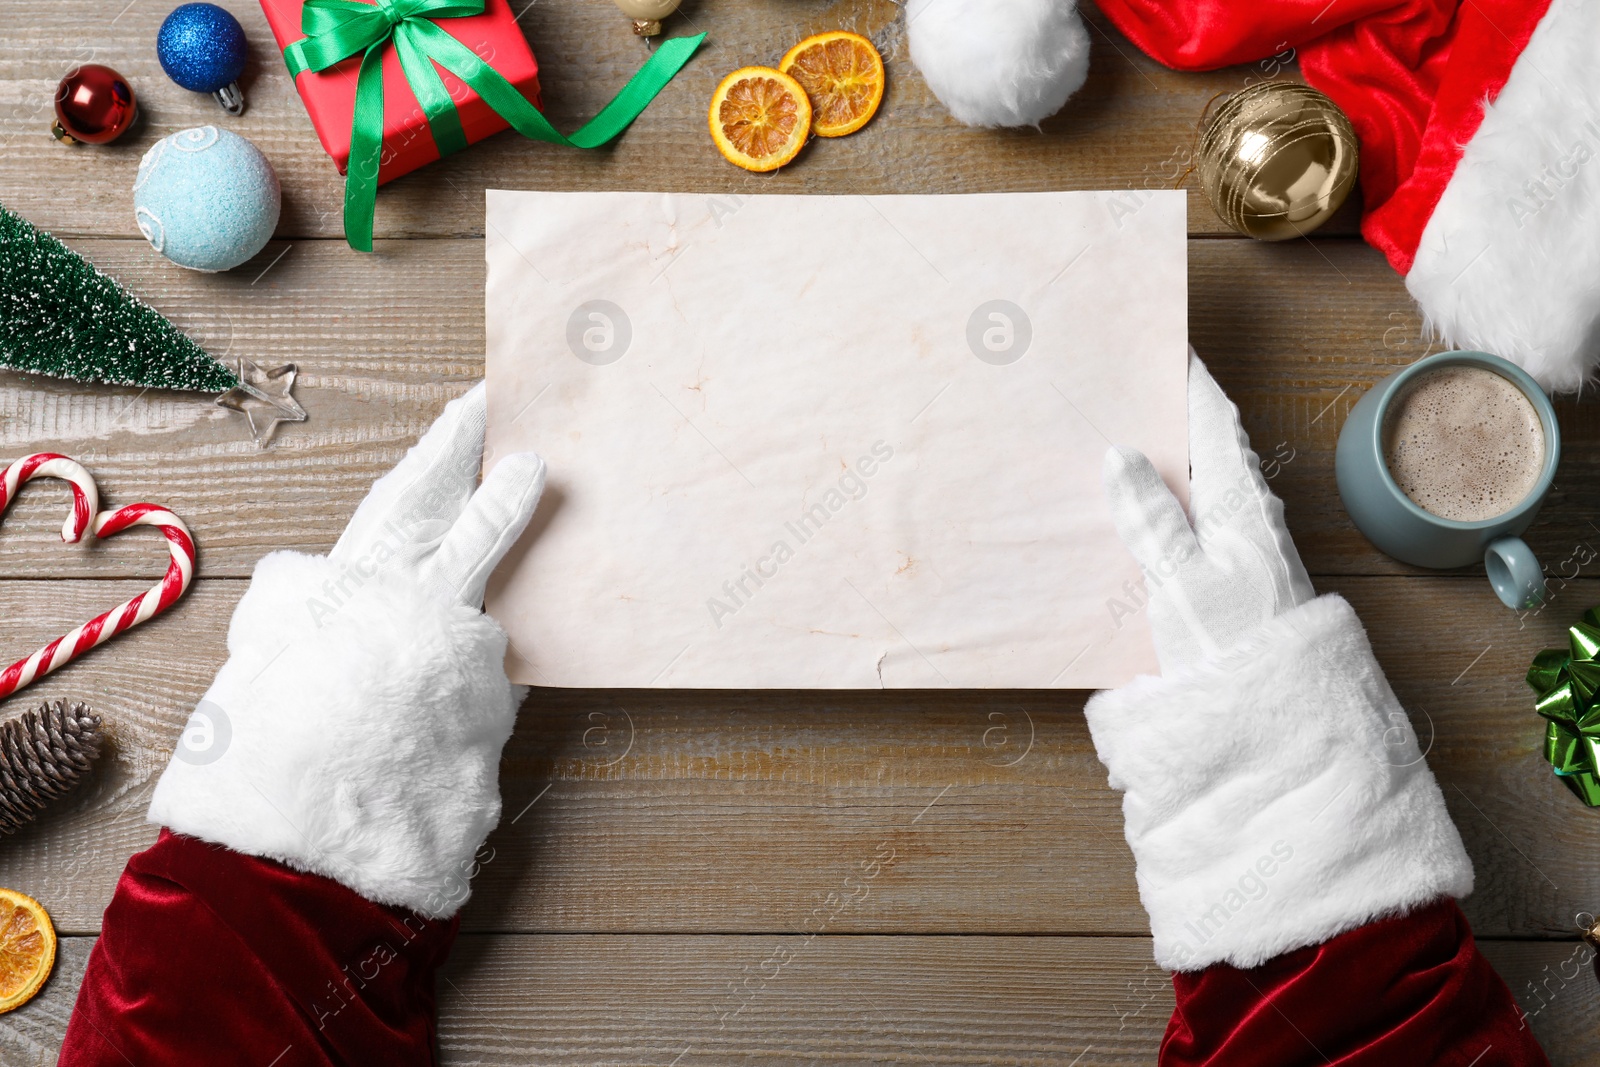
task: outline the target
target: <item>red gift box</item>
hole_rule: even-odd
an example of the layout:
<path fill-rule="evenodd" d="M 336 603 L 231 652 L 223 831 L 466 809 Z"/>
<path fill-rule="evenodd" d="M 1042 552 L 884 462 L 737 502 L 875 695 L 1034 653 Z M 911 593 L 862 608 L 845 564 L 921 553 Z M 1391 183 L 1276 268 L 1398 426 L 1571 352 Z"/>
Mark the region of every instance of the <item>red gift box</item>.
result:
<path fill-rule="evenodd" d="M 484 14 L 440 19 L 435 24 L 494 68 L 536 108 L 541 104 L 536 60 L 506 0 L 486 0 Z M 406 79 L 394 46 L 386 43 L 382 56 L 384 100 L 383 145 L 377 181 L 381 185 L 441 157 L 417 99 Z M 333 159 L 342 175 L 347 171 L 358 73 L 362 58 L 359 52 L 322 72 L 303 71 L 296 79 L 296 87 L 325 150 Z M 436 67 L 457 108 L 467 142 L 474 143 L 507 128 L 509 124 L 462 81 L 441 67 Z M 301 29 L 302 0 L 260 0 L 280 51 L 305 36 Z"/>

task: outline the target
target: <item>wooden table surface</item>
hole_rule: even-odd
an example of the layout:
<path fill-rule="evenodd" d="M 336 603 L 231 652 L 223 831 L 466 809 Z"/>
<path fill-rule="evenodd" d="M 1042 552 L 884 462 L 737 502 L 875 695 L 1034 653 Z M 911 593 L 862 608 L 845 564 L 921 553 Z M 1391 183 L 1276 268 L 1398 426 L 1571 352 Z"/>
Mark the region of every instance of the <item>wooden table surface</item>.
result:
<path fill-rule="evenodd" d="M 1159 69 L 1092 12 L 1090 82 L 1042 131 L 969 131 L 947 117 L 909 61 L 899 9 L 889 0 L 687 0 L 671 32 L 709 31 L 709 46 L 614 148 L 584 154 L 501 135 L 381 190 L 375 255 L 354 254 L 341 240 L 341 180 L 319 146 L 255 6 L 227 0 L 250 36 L 249 113 L 234 121 L 162 76 L 152 42 L 173 0 L 0 0 L 0 199 L 128 284 L 219 356 L 299 362 L 306 421 L 258 453 L 235 420 L 195 396 L 97 388 L 0 373 L 0 459 L 49 448 L 84 460 L 109 501 L 162 500 L 190 521 L 202 545 L 201 578 L 180 608 L 9 702 L 7 715 L 47 696 L 87 699 L 105 716 L 113 745 L 89 787 L 0 848 L 0 883 L 38 896 L 64 936 L 56 974 L 41 997 L 0 1021 L 0 1064 L 52 1064 L 103 909 L 127 856 L 154 840 L 143 811 L 187 715 L 224 659 L 224 628 L 257 558 L 276 548 L 326 552 L 370 484 L 483 369 L 484 188 L 853 193 L 1164 188 L 1180 174 L 1201 109 L 1214 94 L 1295 70 L 1270 63 L 1194 76 Z M 441 989 L 441 1051 L 446 1064 L 1111 1064 L 1152 1062 L 1173 998 L 1154 963 L 1119 812 L 1080 715 L 1084 692 L 685 692 L 544 690 L 524 706 L 502 770 L 505 810 Z M 1266 246 L 1227 233 L 1189 178 L 1190 337 L 1239 407 L 1258 450 L 1284 457 L 1273 481 L 1316 586 L 1351 599 L 1416 727 L 1478 872 L 1466 913 L 1556 1064 L 1600 1064 L 1600 989 L 1580 960 L 1574 916 L 1600 909 L 1600 822 L 1551 778 L 1522 676 L 1532 655 L 1600 597 L 1600 499 L 1594 491 L 1600 436 L 1592 404 L 1559 404 L 1566 440 L 1559 482 L 1528 539 L 1561 580 L 1546 610 L 1523 618 L 1497 605 L 1480 572 L 1429 574 L 1387 560 L 1354 531 L 1337 500 L 1331 456 L 1348 409 L 1371 383 L 1430 349 L 1401 281 L 1358 237 L 1353 206 L 1310 240 Z M 860 135 L 814 145 L 776 176 L 751 176 L 720 161 L 704 129 L 704 106 L 719 75 L 746 63 L 770 63 L 804 33 L 845 25 L 873 35 L 888 59 L 891 86 L 880 116 Z M 211 122 L 251 137 L 283 179 L 284 211 L 277 237 L 253 262 L 220 276 L 191 273 L 162 260 L 136 233 L 129 194 L 139 157 L 160 135 Z M 127 537 L 89 550 L 58 545 L 59 496 L 35 489 L 8 516 L 0 546 L 0 643 L 15 657 L 152 581 L 166 556 L 151 536 Z M 548 114 L 564 130 L 593 114 L 644 57 L 610 0 L 522 0 L 519 19 L 541 62 Z M 113 147 L 61 147 L 47 136 L 54 84 L 74 63 L 95 60 L 120 69 L 141 94 L 142 126 Z M 281 1049 L 248 1050 L 265 1067 Z"/>

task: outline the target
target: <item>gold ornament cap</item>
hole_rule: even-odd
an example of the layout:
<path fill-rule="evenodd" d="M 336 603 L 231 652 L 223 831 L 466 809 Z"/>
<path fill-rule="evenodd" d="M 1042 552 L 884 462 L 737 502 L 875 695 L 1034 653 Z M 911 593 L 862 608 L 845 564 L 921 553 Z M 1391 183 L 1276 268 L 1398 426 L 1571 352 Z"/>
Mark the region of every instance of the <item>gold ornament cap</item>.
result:
<path fill-rule="evenodd" d="M 654 36 L 662 33 L 661 20 L 669 16 L 678 9 L 681 0 L 615 0 L 617 6 L 623 14 L 632 19 L 635 34 L 642 36 Z"/>
<path fill-rule="evenodd" d="M 1327 95 L 1301 83 L 1264 81 L 1229 97 L 1218 109 L 1202 134 L 1198 162 L 1202 189 L 1219 216 L 1230 227 L 1257 240 L 1276 241 L 1305 235 L 1324 223 L 1343 203 L 1355 185 L 1359 162 L 1359 143 L 1349 119 Z"/>

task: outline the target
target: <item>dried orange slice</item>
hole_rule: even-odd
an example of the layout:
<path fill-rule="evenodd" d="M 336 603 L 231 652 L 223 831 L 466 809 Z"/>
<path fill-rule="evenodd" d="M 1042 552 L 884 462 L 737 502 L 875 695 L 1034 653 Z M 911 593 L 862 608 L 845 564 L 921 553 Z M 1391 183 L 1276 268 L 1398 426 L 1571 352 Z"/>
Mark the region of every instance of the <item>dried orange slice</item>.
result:
<path fill-rule="evenodd" d="M 744 169 L 760 172 L 772 171 L 792 160 L 807 140 L 813 110 L 803 87 L 793 78 L 773 68 L 754 66 L 733 71 L 718 85 L 711 102 L 708 119 L 712 136 L 722 156 Z"/>
<path fill-rule="evenodd" d="M 0 888 L 0 1013 L 7 1012 L 31 1000 L 50 975 L 55 960 L 57 941 L 49 916 L 36 900 L 16 891 Z"/>
<path fill-rule="evenodd" d="M 857 131 L 870 120 L 879 108 L 885 91 L 885 70 L 881 55 L 866 37 L 846 31 L 833 31 L 809 36 L 789 50 L 779 64 L 779 69 L 795 78 L 804 88 L 812 104 L 814 132 L 823 137 L 841 136 Z"/>

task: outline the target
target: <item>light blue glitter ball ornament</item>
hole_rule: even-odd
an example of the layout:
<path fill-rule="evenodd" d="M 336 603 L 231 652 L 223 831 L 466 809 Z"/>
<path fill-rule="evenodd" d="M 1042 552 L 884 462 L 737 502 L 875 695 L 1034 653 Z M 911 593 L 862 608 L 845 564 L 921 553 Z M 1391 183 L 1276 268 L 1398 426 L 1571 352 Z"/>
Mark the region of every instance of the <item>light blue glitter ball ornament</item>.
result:
<path fill-rule="evenodd" d="M 141 161 L 134 187 L 135 216 L 138 227 L 153 248 L 181 266 L 211 272 L 227 270 L 249 260 L 269 242 L 280 216 L 281 194 L 278 179 L 264 155 L 247 139 L 209 125 L 172 134 L 153 145 Z"/>
<path fill-rule="evenodd" d="M 248 50 L 243 28 L 230 12 L 213 4 L 198 2 L 183 4 L 170 13 L 159 28 L 157 39 L 157 55 L 163 70 L 177 84 L 190 91 L 213 94 L 230 114 L 243 114 L 244 98 L 236 82 L 245 69 Z"/>

